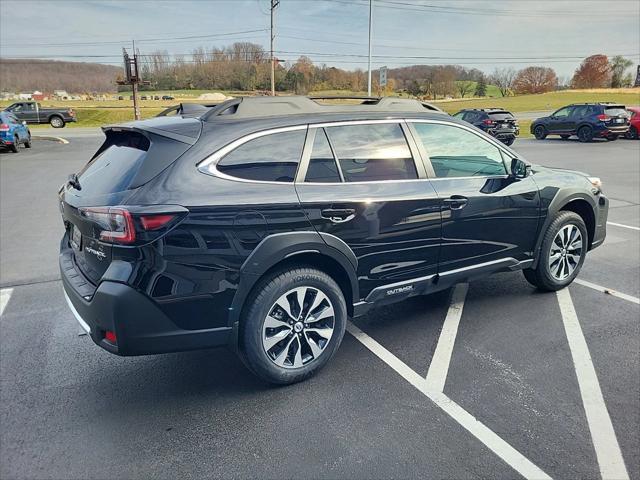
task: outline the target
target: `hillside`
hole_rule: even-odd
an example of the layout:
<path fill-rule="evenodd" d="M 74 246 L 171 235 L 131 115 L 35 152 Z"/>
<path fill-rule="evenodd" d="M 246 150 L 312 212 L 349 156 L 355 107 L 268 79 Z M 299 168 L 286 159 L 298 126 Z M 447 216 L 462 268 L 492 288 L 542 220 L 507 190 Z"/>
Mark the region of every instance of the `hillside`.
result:
<path fill-rule="evenodd" d="M 75 93 L 92 92 L 116 92 L 115 80 L 117 76 L 122 74 L 122 68 L 115 66 L 91 63 L 57 61 L 45 60 L 26 60 L 0 59 L 0 90 L 12 92 L 30 92 L 37 90 L 48 92 L 55 90 L 64 90 Z"/>

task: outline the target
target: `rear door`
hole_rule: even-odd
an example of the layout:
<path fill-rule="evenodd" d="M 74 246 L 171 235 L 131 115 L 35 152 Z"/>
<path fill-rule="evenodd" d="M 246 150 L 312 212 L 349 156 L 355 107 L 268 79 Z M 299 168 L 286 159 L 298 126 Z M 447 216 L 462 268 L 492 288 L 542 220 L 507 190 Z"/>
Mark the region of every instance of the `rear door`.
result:
<path fill-rule="evenodd" d="M 502 266 L 532 259 L 538 225 L 539 209 L 539 193 L 533 178 L 515 179 L 507 175 L 511 157 L 502 153 L 507 151 L 485 136 L 462 125 L 431 121 L 417 121 L 409 123 L 415 132 L 416 140 L 421 142 L 426 152 L 428 173 L 432 177 L 432 183 L 441 201 L 442 223 L 442 241 L 438 273 L 443 274 L 461 269 L 471 269 L 483 264 Z"/>
<path fill-rule="evenodd" d="M 375 289 L 372 300 L 384 296 L 415 291 L 426 284 L 436 272 L 440 233 L 440 215 L 438 198 L 426 175 L 415 144 L 403 122 L 395 120 L 362 121 L 310 126 L 302 162 L 297 178 L 296 189 L 305 212 L 317 231 L 338 237 L 352 249 L 358 260 L 358 274 L 361 297 L 365 298 Z M 401 285 L 394 289 L 379 289 L 384 286 L 406 283 L 415 280 L 415 284 Z"/>

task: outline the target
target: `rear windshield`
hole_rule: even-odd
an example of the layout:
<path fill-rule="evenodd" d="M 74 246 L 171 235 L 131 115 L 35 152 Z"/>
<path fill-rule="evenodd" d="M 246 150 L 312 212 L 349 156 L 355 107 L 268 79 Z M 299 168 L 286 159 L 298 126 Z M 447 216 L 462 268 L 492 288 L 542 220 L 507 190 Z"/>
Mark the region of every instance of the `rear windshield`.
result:
<path fill-rule="evenodd" d="M 133 179 L 141 166 L 150 147 L 150 141 L 144 136 L 135 132 L 109 132 L 105 141 L 98 151 L 97 155 L 91 160 L 79 174 L 78 178 L 82 189 L 96 195 L 118 192 L 129 189 Z"/>
<path fill-rule="evenodd" d="M 153 178 L 170 165 L 186 151 L 191 145 L 160 135 L 148 133 L 144 135 L 135 131 L 129 131 L 107 130 L 105 141 L 88 164 L 78 173 L 78 179 L 83 192 L 95 195 L 107 194 L 136 188 L 144 184 Z"/>
<path fill-rule="evenodd" d="M 614 106 L 610 107 L 605 107 L 605 114 L 609 116 L 629 116 L 628 112 L 626 110 L 623 106 Z"/>
<path fill-rule="evenodd" d="M 502 120 L 513 120 L 514 118 L 512 114 L 508 112 L 491 112 L 493 113 L 489 113 L 489 117 L 493 120 L 501 121 Z"/>

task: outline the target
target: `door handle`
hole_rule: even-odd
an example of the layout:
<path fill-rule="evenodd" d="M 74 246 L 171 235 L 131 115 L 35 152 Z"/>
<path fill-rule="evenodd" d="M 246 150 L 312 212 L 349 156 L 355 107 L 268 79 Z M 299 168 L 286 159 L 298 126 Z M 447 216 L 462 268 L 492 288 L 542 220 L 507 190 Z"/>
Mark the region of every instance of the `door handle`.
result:
<path fill-rule="evenodd" d="M 443 200 L 443 203 L 447 206 L 452 210 L 458 210 L 463 208 L 468 204 L 468 199 L 463 196 L 455 195 Z"/>
<path fill-rule="evenodd" d="M 328 218 L 330 220 L 334 223 L 341 223 L 346 222 L 354 218 L 356 213 L 355 209 L 349 208 L 329 208 L 321 210 L 321 214 L 324 218 Z"/>

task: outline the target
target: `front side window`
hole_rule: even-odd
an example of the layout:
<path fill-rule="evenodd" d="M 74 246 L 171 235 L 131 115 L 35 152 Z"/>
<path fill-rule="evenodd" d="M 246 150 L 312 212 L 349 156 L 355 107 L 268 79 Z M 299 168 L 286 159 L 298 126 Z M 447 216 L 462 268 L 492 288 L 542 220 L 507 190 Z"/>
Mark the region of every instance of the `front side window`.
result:
<path fill-rule="evenodd" d="M 442 178 L 453 177 L 498 176 L 507 174 L 500 151 L 496 146 L 476 134 L 464 129 L 452 125 L 421 123 L 413 124 L 425 148 L 437 177 Z"/>
<path fill-rule="evenodd" d="M 250 180 L 280 182 L 293 182 L 302 153 L 306 134 L 306 130 L 295 130 L 295 131 L 275 133 L 259 137 L 242 144 L 222 158 L 217 164 L 217 169 L 224 174 L 244 179 Z"/>
<path fill-rule="evenodd" d="M 570 115 L 572 108 L 570 107 L 565 107 L 555 112 L 552 116 L 555 117 L 560 118 L 567 117 Z"/>
<path fill-rule="evenodd" d="M 394 123 L 351 125 L 330 127 L 326 128 L 327 136 L 332 145 L 345 181 L 350 182 L 362 182 L 392 180 L 405 180 L 418 178 L 416 167 L 400 124 Z"/>

